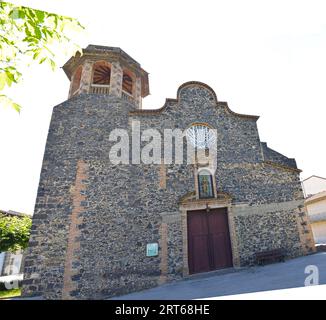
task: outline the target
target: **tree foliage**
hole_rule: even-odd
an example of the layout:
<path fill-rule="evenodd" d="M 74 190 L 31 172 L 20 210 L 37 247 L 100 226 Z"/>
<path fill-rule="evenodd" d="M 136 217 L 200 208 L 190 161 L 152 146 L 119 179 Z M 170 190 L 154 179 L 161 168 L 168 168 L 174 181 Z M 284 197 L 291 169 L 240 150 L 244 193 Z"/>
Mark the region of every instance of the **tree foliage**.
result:
<path fill-rule="evenodd" d="M 32 223 L 31 217 L 25 216 L 21 217 L 0 215 L 0 252 L 4 252 L 9 251 L 14 252 L 20 249 L 25 249 L 28 245 L 30 235 L 30 231 Z"/>
<path fill-rule="evenodd" d="M 7 2 L 0 2 L 0 103 L 2 105 L 9 105 L 19 112 L 21 107 L 4 94 L 1 93 L 6 87 L 10 87 L 13 83 L 17 83 L 21 81 L 22 77 L 22 67 L 31 62 L 48 63 L 53 70 L 56 66 L 55 53 L 52 48 L 59 43 L 63 50 L 69 48 L 69 50 L 74 52 L 80 48 L 73 43 L 67 34 L 81 31 L 83 27 L 76 19 L 22 6 L 17 6 Z M 72 54 L 70 51 L 66 54 Z"/>

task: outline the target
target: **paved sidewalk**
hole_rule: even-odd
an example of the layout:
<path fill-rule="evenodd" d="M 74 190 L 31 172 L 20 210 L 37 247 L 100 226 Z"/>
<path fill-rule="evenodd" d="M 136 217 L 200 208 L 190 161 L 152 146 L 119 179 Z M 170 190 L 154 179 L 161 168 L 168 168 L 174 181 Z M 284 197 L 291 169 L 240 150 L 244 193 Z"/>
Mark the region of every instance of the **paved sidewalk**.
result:
<path fill-rule="evenodd" d="M 214 274 L 194 279 L 188 279 L 164 285 L 147 290 L 118 297 L 111 299 L 124 299 L 128 300 L 133 299 L 139 300 L 154 299 L 161 299 L 165 300 L 178 299 L 196 299 L 254 292 L 261 291 L 303 287 L 306 278 L 309 274 L 305 274 L 305 268 L 309 265 L 314 265 L 318 267 L 319 271 L 319 284 L 326 284 L 326 252 L 322 252 L 311 255 L 290 260 L 283 263 L 278 263 L 260 267 L 254 267 L 226 274 L 218 275 Z"/>

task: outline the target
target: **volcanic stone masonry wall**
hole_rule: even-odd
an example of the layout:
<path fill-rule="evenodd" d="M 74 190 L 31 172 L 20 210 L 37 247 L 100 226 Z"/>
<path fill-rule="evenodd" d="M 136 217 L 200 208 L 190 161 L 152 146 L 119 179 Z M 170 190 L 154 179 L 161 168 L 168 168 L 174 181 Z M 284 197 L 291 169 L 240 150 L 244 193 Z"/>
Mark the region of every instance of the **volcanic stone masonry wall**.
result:
<path fill-rule="evenodd" d="M 236 227 L 236 233 L 240 239 L 238 243 L 241 265 L 252 265 L 255 261 L 255 252 L 280 248 L 284 248 L 286 250 L 288 257 L 295 257 L 303 254 L 302 246 L 301 244 L 297 226 L 297 217 L 296 212 L 293 208 L 298 207 L 302 201 L 291 201 L 288 202 L 249 206 L 247 205 L 237 205 L 232 208 Z"/>
<path fill-rule="evenodd" d="M 298 171 L 294 168 L 285 168 L 266 163 L 259 138 L 256 123 L 257 117 L 235 115 L 224 103 L 217 103 L 213 91 L 202 85 L 191 84 L 180 89 L 178 93 L 179 100 L 167 100 L 166 106 L 159 111 L 136 111 L 131 103 L 112 96 L 89 94 L 81 94 L 54 108 L 46 147 L 35 209 L 30 245 L 25 258 L 25 280 L 23 290 L 24 295 L 42 295 L 47 298 L 98 298 L 120 294 L 152 287 L 163 282 L 182 278 L 185 267 L 183 263 L 184 252 L 183 233 L 180 214 L 180 199 L 187 194 L 195 192 L 194 167 L 186 164 L 156 165 L 133 164 L 115 165 L 110 162 L 108 156 L 110 148 L 115 142 L 109 141 L 109 133 L 116 128 L 125 128 L 131 130 L 131 119 L 140 121 L 141 129 L 152 128 L 161 130 L 179 128 L 183 130 L 193 123 L 201 122 L 206 123 L 217 129 L 217 161 L 216 184 L 218 191 L 229 193 L 232 198 L 232 206 L 235 222 L 236 241 L 238 246 L 241 265 L 250 264 L 255 251 L 282 245 L 288 249 L 290 257 L 303 254 L 303 246 L 295 211 L 303 200 Z M 155 257 L 145 257 L 146 243 L 159 242 L 159 255 Z M 78 179 L 80 162 L 85 166 L 86 179 Z M 277 203 L 288 203 L 281 208 L 275 209 Z"/>

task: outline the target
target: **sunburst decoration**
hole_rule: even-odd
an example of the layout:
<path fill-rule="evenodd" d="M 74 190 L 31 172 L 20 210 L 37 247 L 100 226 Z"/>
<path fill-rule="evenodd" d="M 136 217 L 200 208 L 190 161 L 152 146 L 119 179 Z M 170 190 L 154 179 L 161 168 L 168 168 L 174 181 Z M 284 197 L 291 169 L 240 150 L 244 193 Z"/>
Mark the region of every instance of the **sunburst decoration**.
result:
<path fill-rule="evenodd" d="M 207 149 L 213 146 L 216 142 L 216 137 L 214 131 L 212 130 L 208 127 L 204 125 L 194 125 L 187 129 L 186 133 L 188 142 L 189 142 L 195 147 L 199 149 Z"/>
<path fill-rule="evenodd" d="M 95 68 L 93 78 L 93 82 L 94 84 L 109 85 L 110 83 L 111 70 L 109 66 L 104 65 L 100 65 Z"/>

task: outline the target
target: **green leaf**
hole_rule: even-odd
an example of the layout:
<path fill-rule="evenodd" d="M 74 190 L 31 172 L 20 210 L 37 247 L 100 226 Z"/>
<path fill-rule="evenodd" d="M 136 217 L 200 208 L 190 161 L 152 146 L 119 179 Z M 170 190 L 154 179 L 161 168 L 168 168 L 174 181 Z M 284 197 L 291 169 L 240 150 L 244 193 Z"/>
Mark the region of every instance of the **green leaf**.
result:
<path fill-rule="evenodd" d="M 30 230 L 32 223 L 31 217 L 25 216 L 19 217 L 15 217 L 0 215 L 0 252 L 4 252 L 9 251 L 14 252 L 20 249 L 25 249 L 28 245 L 30 234 Z"/>
<path fill-rule="evenodd" d="M 21 106 L 19 104 L 12 102 L 11 107 L 16 111 L 17 111 L 19 114 L 21 110 Z"/>
<path fill-rule="evenodd" d="M 3 90 L 6 85 L 9 87 L 10 87 L 12 83 L 14 78 L 12 74 L 8 71 L 9 72 L 2 72 L 0 75 L 0 90 Z"/>
<path fill-rule="evenodd" d="M 19 17 L 20 19 L 24 19 L 25 18 L 25 14 L 24 10 L 19 10 Z"/>
<path fill-rule="evenodd" d="M 49 58 L 49 62 L 52 69 L 54 71 L 56 67 L 56 64 L 54 60 L 50 59 Z"/>
<path fill-rule="evenodd" d="M 15 110 L 16 110 L 19 114 L 21 110 L 21 106 L 5 95 L 0 95 L 0 106 L 5 107 L 9 107 Z M 1 239 L 1 235 L 0 237 Z M 0 251 L 1 253 L 1 249 Z"/>
<path fill-rule="evenodd" d="M 9 17 L 12 19 L 24 19 L 25 17 L 25 12 L 22 8 L 16 7 L 12 9 L 9 13 Z"/>
<path fill-rule="evenodd" d="M 37 59 L 41 53 L 41 51 L 39 48 L 38 50 L 34 50 L 33 60 L 37 60 Z"/>
<path fill-rule="evenodd" d="M 34 31 L 36 38 L 40 40 L 42 38 L 42 34 L 39 27 L 38 26 L 34 26 Z"/>
<path fill-rule="evenodd" d="M 34 44 L 38 43 L 38 39 L 31 35 L 32 36 L 29 36 L 23 39 L 24 42 L 28 42 L 33 44 L 31 45 L 36 45 Z"/>
<path fill-rule="evenodd" d="M 26 23 L 25 25 L 25 34 L 29 37 L 32 35 L 30 31 L 28 26 L 27 25 Z"/>
<path fill-rule="evenodd" d="M 36 15 L 40 23 L 42 23 L 44 21 L 45 13 L 44 11 L 39 10 L 35 10 Z"/>
<path fill-rule="evenodd" d="M 32 62 L 37 62 L 41 64 L 46 60 L 49 64 L 53 71 L 56 67 L 55 58 L 57 55 L 48 48 L 55 47 L 58 43 L 61 47 L 69 43 L 69 53 L 67 49 L 67 54 L 73 54 L 72 50 L 73 44 L 70 43 L 71 39 L 67 35 L 71 32 L 80 32 L 83 28 L 80 23 L 75 19 L 26 7 L 16 5 L 6 2 L 0 1 L 0 57 L 1 55 L 0 68 L 0 90 L 15 83 L 19 82 L 21 75 L 19 71 L 23 64 L 28 65 Z M 19 111 L 21 107 L 6 96 L 0 96 L 0 100 L 1 105 L 9 105 L 14 109 Z"/>
<path fill-rule="evenodd" d="M 36 14 L 35 13 L 36 10 L 31 8 L 25 7 L 23 7 L 27 16 L 31 18 L 31 19 L 35 18 Z"/>
<path fill-rule="evenodd" d="M 54 18 L 55 28 L 59 27 L 58 26 L 58 19 L 59 21 L 58 16 L 54 15 Z"/>
<path fill-rule="evenodd" d="M 7 71 L 5 72 L 7 77 L 7 85 L 10 86 L 11 86 L 12 82 L 16 82 L 14 74 L 7 68 Z"/>
<path fill-rule="evenodd" d="M 0 91 L 3 90 L 6 84 L 6 77 L 5 73 L 1 73 L 0 76 Z"/>

